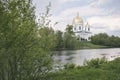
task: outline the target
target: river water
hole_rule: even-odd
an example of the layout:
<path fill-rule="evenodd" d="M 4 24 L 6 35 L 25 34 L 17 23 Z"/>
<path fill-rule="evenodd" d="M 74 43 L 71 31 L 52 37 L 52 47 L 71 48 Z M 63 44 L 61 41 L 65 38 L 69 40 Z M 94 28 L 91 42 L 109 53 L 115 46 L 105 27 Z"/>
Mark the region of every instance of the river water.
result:
<path fill-rule="evenodd" d="M 106 57 L 108 61 L 115 59 L 116 57 L 120 57 L 120 48 L 108 48 L 106 49 L 89 49 L 75 50 L 68 50 L 60 51 L 56 51 L 56 55 L 54 57 L 55 62 L 59 62 L 61 64 L 72 63 L 78 65 L 83 65 L 83 64 L 85 60 L 89 60 L 95 58 L 99 58 Z"/>

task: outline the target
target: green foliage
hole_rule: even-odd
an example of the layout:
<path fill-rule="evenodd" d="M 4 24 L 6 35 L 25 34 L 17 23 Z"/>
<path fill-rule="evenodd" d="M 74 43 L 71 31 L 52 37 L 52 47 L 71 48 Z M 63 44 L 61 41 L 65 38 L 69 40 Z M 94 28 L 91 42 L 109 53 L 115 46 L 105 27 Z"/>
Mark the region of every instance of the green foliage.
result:
<path fill-rule="evenodd" d="M 67 49 L 74 49 L 75 48 L 75 44 L 77 41 L 75 37 L 70 34 L 66 32 L 65 34 L 64 32 L 64 38 L 63 36 L 64 44 L 64 48 Z"/>
<path fill-rule="evenodd" d="M 94 44 L 107 46 L 114 47 L 120 47 L 120 43 L 118 42 L 120 42 L 120 38 L 118 37 L 113 36 L 109 36 L 105 33 L 101 33 L 99 34 L 98 34 L 94 36 L 91 37 L 91 42 Z"/>
<path fill-rule="evenodd" d="M 70 35 L 74 35 L 74 33 L 72 29 L 73 29 L 73 25 L 67 25 L 66 30 L 66 32 L 70 34 Z"/>
<path fill-rule="evenodd" d="M 75 37 L 73 32 L 72 29 L 73 26 L 71 25 L 67 25 L 66 32 L 62 33 L 61 31 L 57 31 L 56 34 L 56 50 L 67 49 L 77 49 L 75 48 L 79 46 L 77 46 L 79 41 L 80 40 L 75 39 L 77 38 Z"/>
<path fill-rule="evenodd" d="M 55 37 L 54 30 L 52 28 L 46 27 L 42 27 L 44 28 L 41 28 L 38 30 L 40 38 L 39 37 L 40 43 L 40 47 L 44 49 L 45 51 L 49 51 L 53 50 L 56 45 L 55 41 Z"/>
<path fill-rule="evenodd" d="M 100 69 L 73 69 L 69 70 L 66 70 L 55 73 L 53 73 L 49 74 L 48 78 L 49 76 L 49 80 L 111 80 L 113 79 L 109 79 L 109 73 L 110 75 L 109 71 L 105 71 Z M 103 74 L 104 72 L 104 76 Z"/>
<path fill-rule="evenodd" d="M 120 78 L 120 63 L 119 65 L 120 61 L 120 58 L 118 58 L 112 61 L 108 62 L 107 63 L 105 59 L 104 61 L 105 58 L 104 58 L 100 60 L 99 58 L 99 60 L 95 59 L 99 62 L 99 61 L 102 63 L 98 66 L 100 67 L 94 68 L 93 69 L 94 65 L 90 67 L 82 66 L 79 68 L 75 67 L 77 68 L 70 69 L 66 69 L 58 72 L 49 73 L 48 76 L 49 80 L 119 80 Z"/>
<path fill-rule="evenodd" d="M 65 64 L 64 67 L 64 69 L 74 69 L 75 68 L 75 64 Z"/>
<path fill-rule="evenodd" d="M 79 48 L 77 47 L 81 45 L 77 44 L 81 41 L 77 40 L 77 38 L 74 34 L 72 28 L 74 27 L 71 25 L 67 25 L 66 29 L 66 33 L 65 31 L 63 39 L 64 43 L 64 48 L 67 49 L 74 49 Z"/>
<path fill-rule="evenodd" d="M 88 41 L 79 41 L 74 45 L 76 45 L 76 49 L 86 49 L 95 48 L 93 49 L 98 48 L 105 48 L 107 46 L 96 45 Z"/>
<path fill-rule="evenodd" d="M 104 57 L 102 58 L 98 58 L 90 60 L 91 61 L 88 60 L 84 62 L 84 65 L 88 67 L 95 68 L 99 68 L 102 64 L 107 63 L 107 59 Z"/>
<path fill-rule="evenodd" d="M 39 26 L 35 21 L 35 17 L 34 8 L 31 0 L 0 0 L 0 23 L 1 21 L 0 28 L 0 80 L 36 80 L 43 79 L 52 67 L 52 62 L 51 51 L 49 50 L 53 49 L 54 44 L 52 43 L 54 40 L 54 34 L 53 36 L 54 31 L 50 28 L 46 28 L 49 24 L 50 23 L 46 23 L 46 19 L 44 18 L 39 20 L 43 22 L 44 23 L 39 23 Z M 48 13 L 48 9 L 46 13 L 45 15 L 49 14 Z M 46 8 L 49 9 L 49 6 Z"/>
<path fill-rule="evenodd" d="M 102 65 L 102 67 L 101 68 L 105 70 L 109 70 L 119 73 L 120 71 L 120 58 L 116 58 L 115 60 L 111 61 L 106 64 Z M 108 65 L 109 65 L 109 66 L 108 67 Z"/>
<path fill-rule="evenodd" d="M 56 35 L 56 45 L 55 49 L 57 50 L 61 50 L 64 46 L 63 45 L 63 32 L 59 31 L 57 31 L 55 35 Z"/>

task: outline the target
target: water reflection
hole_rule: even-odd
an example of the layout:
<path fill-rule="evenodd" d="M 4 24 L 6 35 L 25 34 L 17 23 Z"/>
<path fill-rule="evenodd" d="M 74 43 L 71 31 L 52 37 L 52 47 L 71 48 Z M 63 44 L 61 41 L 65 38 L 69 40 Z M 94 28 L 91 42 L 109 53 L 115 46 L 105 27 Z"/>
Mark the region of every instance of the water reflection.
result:
<path fill-rule="evenodd" d="M 75 57 L 71 56 L 66 59 L 67 60 L 71 60 Z"/>
<path fill-rule="evenodd" d="M 55 57 L 54 55 L 54 60 L 57 61 L 58 61 L 63 64 L 69 63 L 73 63 L 77 65 L 83 65 L 84 61 L 85 60 L 89 60 L 93 58 L 100 58 L 105 57 L 109 60 L 113 60 L 115 58 L 120 56 L 120 48 L 109 48 L 107 49 L 90 49 L 76 50 L 69 50 L 61 51 L 57 51 Z"/>

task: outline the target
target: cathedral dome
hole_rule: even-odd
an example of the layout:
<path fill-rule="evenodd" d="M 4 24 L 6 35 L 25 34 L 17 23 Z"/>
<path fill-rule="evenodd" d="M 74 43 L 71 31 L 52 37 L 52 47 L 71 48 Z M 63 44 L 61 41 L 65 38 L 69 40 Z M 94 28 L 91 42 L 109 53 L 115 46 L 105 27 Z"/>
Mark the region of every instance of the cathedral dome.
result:
<path fill-rule="evenodd" d="M 88 27 L 89 29 L 90 26 L 88 22 L 87 23 L 85 26 L 87 28 Z"/>
<path fill-rule="evenodd" d="M 77 24 L 83 25 L 83 21 L 81 17 L 80 18 L 78 13 L 77 15 L 73 20 L 73 25 L 79 25 Z"/>

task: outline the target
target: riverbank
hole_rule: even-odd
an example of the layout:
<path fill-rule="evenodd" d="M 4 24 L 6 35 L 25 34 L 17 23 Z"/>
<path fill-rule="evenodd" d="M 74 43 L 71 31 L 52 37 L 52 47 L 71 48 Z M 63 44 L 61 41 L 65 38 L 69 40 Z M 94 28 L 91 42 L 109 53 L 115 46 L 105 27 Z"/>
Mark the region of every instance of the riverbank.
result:
<path fill-rule="evenodd" d="M 49 80 L 120 80 L 120 63 L 119 65 L 120 61 L 120 58 L 116 58 L 115 60 L 109 62 L 101 63 L 103 64 L 98 64 L 98 60 L 97 62 L 95 61 L 91 63 L 92 65 L 83 66 L 71 67 L 67 69 L 62 70 L 57 72 L 54 72 L 47 75 L 47 78 L 49 78 Z M 94 66 L 99 65 L 96 67 Z"/>
<path fill-rule="evenodd" d="M 105 48 L 110 48 L 107 46 L 97 45 L 93 44 L 90 42 L 79 42 L 79 47 L 75 49 L 92 49 Z"/>
<path fill-rule="evenodd" d="M 56 49 L 57 51 L 68 50 L 73 50 L 86 49 L 95 49 L 108 48 L 113 48 L 109 46 L 96 45 L 90 42 L 83 41 L 81 42 L 80 42 L 77 44 L 76 45 L 74 48 L 64 48 Z"/>

